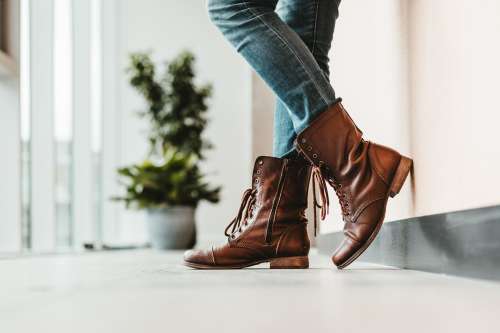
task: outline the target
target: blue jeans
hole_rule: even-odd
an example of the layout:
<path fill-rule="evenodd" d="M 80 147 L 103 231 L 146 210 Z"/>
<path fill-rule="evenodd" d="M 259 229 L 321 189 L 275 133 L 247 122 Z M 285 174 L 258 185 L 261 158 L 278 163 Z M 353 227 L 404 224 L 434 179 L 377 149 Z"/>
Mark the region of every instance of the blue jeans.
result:
<path fill-rule="evenodd" d="M 271 88 L 277 96 L 277 103 L 275 115 L 273 152 L 276 157 L 283 157 L 293 151 L 296 135 L 306 128 L 316 116 L 336 101 L 335 93 L 329 82 L 328 54 L 330 49 L 340 0 L 208 0 L 209 15 L 212 21 L 229 41 Z"/>

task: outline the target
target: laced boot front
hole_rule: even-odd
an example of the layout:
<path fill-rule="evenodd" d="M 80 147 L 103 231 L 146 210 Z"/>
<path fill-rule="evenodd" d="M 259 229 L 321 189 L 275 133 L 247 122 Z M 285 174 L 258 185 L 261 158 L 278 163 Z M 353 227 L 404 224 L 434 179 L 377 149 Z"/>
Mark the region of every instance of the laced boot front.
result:
<path fill-rule="evenodd" d="M 225 234 L 228 238 L 227 244 L 205 250 L 189 250 L 184 257 L 185 265 L 193 268 L 204 269 L 231 269 L 242 268 L 270 261 L 270 268 L 308 268 L 309 239 L 307 233 L 307 221 L 305 217 L 305 210 L 307 206 L 307 195 L 311 170 L 310 163 L 300 157 L 288 158 L 258 157 L 255 163 L 252 180 L 252 186 L 244 192 L 239 210 L 236 216 L 228 225 L 225 230 Z"/>
<path fill-rule="evenodd" d="M 362 133 L 356 126 L 339 101 L 316 118 L 311 125 L 298 135 L 296 142 L 297 149 L 314 165 L 313 176 L 314 184 L 319 184 L 322 193 L 326 192 L 325 185 L 327 181 L 335 190 L 342 210 L 342 218 L 344 222 L 344 240 L 333 255 L 332 260 L 338 268 L 346 267 L 362 254 L 375 238 L 383 222 L 388 198 L 393 197 L 399 192 L 409 173 L 412 165 L 412 160 L 387 147 L 363 140 Z M 322 219 L 326 214 L 328 206 L 328 196 L 323 194 L 321 198 L 322 204 L 318 204 L 315 198 L 315 206 L 322 208 Z"/>

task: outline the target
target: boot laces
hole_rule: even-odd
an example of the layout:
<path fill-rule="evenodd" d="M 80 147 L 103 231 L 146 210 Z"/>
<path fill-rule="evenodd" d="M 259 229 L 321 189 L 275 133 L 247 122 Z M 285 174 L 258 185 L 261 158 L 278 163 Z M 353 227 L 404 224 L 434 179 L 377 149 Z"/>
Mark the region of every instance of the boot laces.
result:
<path fill-rule="evenodd" d="M 321 220 L 324 220 L 329 210 L 329 197 L 327 189 L 326 182 L 322 174 L 320 167 L 313 166 L 312 170 L 313 190 L 314 219 L 314 235 L 317 236 L 317 209 L 320 208 L 320 216 Z M 317 188 L 319 185 L 320 202 L 318 202 L 317 197 Z"/>
<path fill-rule="evenodd" d="M 346 195 L 342 189 L 342 184 L 336 182 L 334 178 L 329 178 L 329 182 L 332 186 L 333 187 L 338 198 L 344 220 L 350 213 L 349 210 L 349 203 L 348 203 Z"/>
<path fill-rule="evenodd" d="M 253 188 L 245 190 L 242 198 L 242 202 L 239 209 L 237 216 L 229 223 L 224 232 L 227 237 L 234 239 L 236 232 L 242 232 L 242 227 L 248 225 L 248 218 L 251 218 L 254 206 L 256 202 L 256 197 L 257 189 Z"/>
<path fill-rule="evenodd" d="M 314 227 L 315 237 L 317 234 L 317 209 L 320 208 L 320 216 L 321 220 L 324 220 L 329 210 L 329 197 L 327 189 L 326 182 L 324 175 L 326 172 L 322 170 L 320 166 L 313 166 L 312 170 L 313 186 L 314 215 Z M 342 212 L 343 220 L 345 220 L 345 217 L 349 215 L 349 204 L 347 200 L 346 196 L 342 188 L 342 184 L 338 183 L 332 176 L 328 176 L 328 181 L 333 187 L 338 198 L 339 202 Z M 319 187 L 319 197 L 320 201 L 318 203 L 317 196 L 317 191 L 316 187 Z"/>

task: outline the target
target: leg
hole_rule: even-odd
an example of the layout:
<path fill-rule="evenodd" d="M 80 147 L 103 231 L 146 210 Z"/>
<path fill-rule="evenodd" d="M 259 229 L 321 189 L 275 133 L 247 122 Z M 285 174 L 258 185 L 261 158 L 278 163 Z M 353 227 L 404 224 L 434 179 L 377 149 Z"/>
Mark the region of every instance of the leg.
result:
<path fill-rule="evenodd" d="M 299 35 L 280 19 L 275 11 L 278 0 L 209 0 L 209 13 L 212 20 L 226 37 L 245 58 L 271 88 L 291 113 L 290 117 L 296 134 L 306 128 L 313 119 L 336 100 L 335 94 L 326 76 L 311 52 Z"/>
<path fill-rule="evenodd" d="M 313 166 L 313 185 L 319 184 L 321 205 L 315 200 L 314 205 L 321 207 L 321 217 L 325 218 L 328 209 L 327 181 L 335 190 L 341 207 L 344 223 L 344 240 L 333 255 L 332 260 L 340 268 L 345 268 L 362 254 L 375 238 L 384 220 L 386 206 L 389 197 L 394 197 L 400 190 L 411 169 L 412 160 L 391 149 L 363 139 L 362 133 L 337 99 L 327 77 L 313 55 L 317 44 L 312 43 L 312 53 L 306 44 L 274 11 L 278 0 L 209 0 L 211 18 L 231 42 L 268 84 L 291 113 L 291 121 L 297 137 L 296 148 Z M 303 254 L 294 264 L 304 268 Z M 282 174 L 286 174 L 288 159 L 283 159 Z M 240 221 L 240 213 L 234 223 Z"/>
<path fill-rule="evenodd" d="M 289 109 L 286 106 L 278 97 L 276 103 L 274 116 L 273 145 L 273 156 L 278 157 L 285 157 L 295 151 L 294 144 L 297 134 L 295 131 Z"/>
<path fill-rule="evenodd" d="M 296 32 L 312 53 L 316 61 L 326 77 L 329 78 L 329 54 L 338 11 L 339 0 L 311 0 L 307 1 L 285 0 L 279 0 L 276 10 L 278 15 L 292 30 Z M 277 97 L 274 119 L 274 135 L 273 152 L 274 156 L 279 157 L 285 156 L 295 149 L 293 144 L 297 134 L 294 129 L 291 115 L 292 113 L 281 100 Z"/>

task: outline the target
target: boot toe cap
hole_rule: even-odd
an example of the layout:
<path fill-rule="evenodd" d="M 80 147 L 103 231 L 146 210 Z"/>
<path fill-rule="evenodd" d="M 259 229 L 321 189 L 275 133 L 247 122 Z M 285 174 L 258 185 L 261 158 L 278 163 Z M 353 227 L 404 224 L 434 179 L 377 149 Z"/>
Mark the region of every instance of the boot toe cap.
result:
<path fill-rule="evenodd" d="M 346 235 L 341 243 L 332 256 L 332 260 L 334 264 L 338 267 L 343 265 L 362 247 L 362 243 Z"/>
<path fill-rule="evenodd" d="M 200 265 L 207 266 L 211 266 L 215 264 L 212 249 L 208 250 L 189 250 L 184 253 L 184 262 L 189 265 L 190 264 Z"/>

